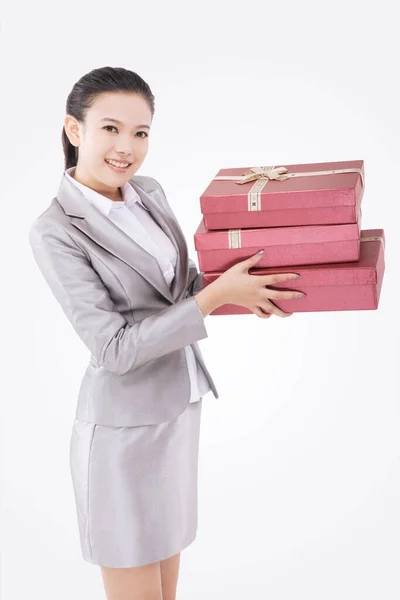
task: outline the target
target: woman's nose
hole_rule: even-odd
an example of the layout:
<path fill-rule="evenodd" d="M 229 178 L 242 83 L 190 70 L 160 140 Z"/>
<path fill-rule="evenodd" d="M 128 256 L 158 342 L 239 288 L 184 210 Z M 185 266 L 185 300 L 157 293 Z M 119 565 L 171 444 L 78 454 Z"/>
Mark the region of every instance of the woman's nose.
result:
<path fill-rule="evenodd" d="M 131 147 L 124 145 L 116 145 L 115 150 L 116 154 L 120 156 L 122 159 L 122 157 L 128 159 L 134 155 L 133 147 L 132 149 Z"/>
<path fill-rule="evenodd" d="M 116 153 L 117 153 L 122 156 L 122 155 L 128 159 L 134 155 L 135 143 L 131 140 L 123 140 L 122 138 L 116 143 L 115 148 Z"/>

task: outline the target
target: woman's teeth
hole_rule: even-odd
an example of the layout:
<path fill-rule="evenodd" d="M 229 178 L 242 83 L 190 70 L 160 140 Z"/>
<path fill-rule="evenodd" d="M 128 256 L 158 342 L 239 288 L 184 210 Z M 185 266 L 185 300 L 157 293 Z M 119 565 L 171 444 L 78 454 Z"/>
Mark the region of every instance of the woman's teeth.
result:
<path fill-rule="evenodd" d="M 131 164 L 129 163 L 125 163 L 114 161 L 109 159 L 105 159 L 107 163 L 108 163 L 118 168 L 126 168 Z"/>

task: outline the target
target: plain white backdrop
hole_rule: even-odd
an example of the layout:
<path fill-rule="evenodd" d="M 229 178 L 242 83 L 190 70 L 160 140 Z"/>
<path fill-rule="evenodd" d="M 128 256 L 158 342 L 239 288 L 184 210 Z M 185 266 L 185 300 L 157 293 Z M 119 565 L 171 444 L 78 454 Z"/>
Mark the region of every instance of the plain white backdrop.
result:
<path fill-rule="evenodd" d="M 69 441 L 79 386 L 89 355 L 48 289 L 30 253 L 28 227 L 57 193 L 63 170 L 61 134 L 66 98 L 74 83 L 89 70 L 106 65 L 126 67 L 139 73 L 149 84 L 157 99 L 148 155 L 139 173 L 155 177 L 165 190 L 186 237 L 191 257 L 198 263 L 192 237 L 201 218 L 199 196 L 220 168 L 361 159 L 365 160 L 366 185 L 363 203 L 363 228 L 384 228 L 386 236 L 386 271 L 378 311 L 296 314 L 289 318 L 262 320 L 253 315 L 207 316 L 208 338 L 199 343 L 221 396 L 217 401 L 210 393 L 204 398 L 200 446 L 199 525 L 196 541 L 182 553 L 177 600 L 263 599 L 278 600 L 399 600 L 400 591 L 399 297 L 399 126 L 398 57 L 400 50 L 394 0 L 368 4 L 360 1 L 266 3 L 262 2 L 110 2 L 4 2 L 2 14 L 2 293 L 2 398 L 4 455 L 3 484 L 3 600 L 40 596 L 41 600 L 99 599 L 104 597 L 99 568 L 82 560 L 69 467 Z"/>

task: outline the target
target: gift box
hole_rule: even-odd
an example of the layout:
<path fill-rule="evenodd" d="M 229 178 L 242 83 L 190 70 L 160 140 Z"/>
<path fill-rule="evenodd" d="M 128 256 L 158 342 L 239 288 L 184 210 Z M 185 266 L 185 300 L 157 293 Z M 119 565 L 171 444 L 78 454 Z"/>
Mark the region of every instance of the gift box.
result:
<path fill-rule="evenodd" d="M 300 275 L 299 279 L 280 283 L 271 287 L 275 289 L 288 289 L 305 293 L 306 297 L 297 299 L 271 300 L 275 305 L 285 312 L 308 312 L 329 311 L 374 310 L 378 307 L 385 267 L 384 254 L 385 237 L 383 229 L 361 230 L 360 258 L 357 262 L 322 265 L 310 265 L 286 269 L 269 268 L 271 269 L 255 268 L 250 269 L 249 274 L 254 275 L 265 275 L 279 273 L 296 273 Z M 245 307 L 230 304 L 226 304 L 209 313 L 212 315 L 243 314 L 254 314 Z M 204 287 L 216 280 L 223 272 L 211 272 L 203 274 Z"/>
<path fill-rule="evenodd" d="M 311 225 L 346 224 L 357 222 L 364 190 L 364 160 L 300 164 L 273 167 L 226 168 L 219 171 L 200 197 L 200 206 L 205 226 L 208 230 L 238 228 L 277 227 Z"/>
<path fill-rule="evenodd" d="M 212 271 L 224 271 L 237 263 L 250 257 L 263 248 L 264 253 L 259 262 L 258 267 L 273 267 L 358 261 L 360 251 L 360 222 L 343 225 L 335 225 L 245 229 L 223 230 L 207 230 L 202 219 L 194 235 L 194 245 L 197 252 L 200 270 L 205 272 Z"/>

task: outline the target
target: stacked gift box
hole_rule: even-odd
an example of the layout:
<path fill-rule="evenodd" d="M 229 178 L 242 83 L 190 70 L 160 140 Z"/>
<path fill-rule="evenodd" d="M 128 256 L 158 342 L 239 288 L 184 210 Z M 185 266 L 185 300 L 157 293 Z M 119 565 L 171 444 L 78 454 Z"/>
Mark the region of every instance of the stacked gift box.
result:
<path fill-rule="evenodd" d="M 221 169 L 200 197 L 202 219 L 193 238 L 200 268 L 203 273 L 204 286 L 208 285 L 229 268 L 264 249 L 262 257 L 250 271 L 252 275 L 265 275 L 279 273 L 296 273 L 300 275 L 293 288 L 293 281 L 281 282 L 275 289 L 290 289 L 303 292 L 307 295 L 300 299 L 274 300 L 274 304 L 286 312 L 303 312 L 377 309 L 385 267 L 384 258 L 384 229 L 361 230 L 361 205 L 365 187 L 364 160 L 335 162 L 289 165 L 282 166 Z M 231 304 L 225 304 L 209 314 L 214 315 L 252 313 L 247 308 Z"/>

